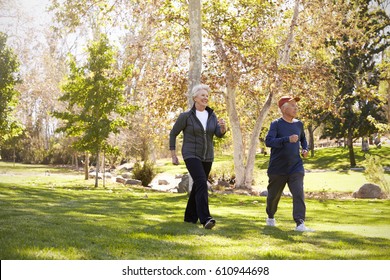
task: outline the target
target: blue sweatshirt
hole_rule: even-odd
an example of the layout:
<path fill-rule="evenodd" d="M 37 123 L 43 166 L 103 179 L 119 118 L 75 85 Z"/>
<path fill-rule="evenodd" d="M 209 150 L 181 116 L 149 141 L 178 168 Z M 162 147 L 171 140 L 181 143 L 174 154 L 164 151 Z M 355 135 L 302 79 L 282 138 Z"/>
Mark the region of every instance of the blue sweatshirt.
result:
<path fill-rule="evenodd" d="M 303 149 L 308 150 L 307 140 L 305 136 L 303 124 L 301 121 L 294 119 L 292 123 L 287 122 L 282 117 L 272 122 L 265 141 L 267 147 L 271 147 L 271 154 L 268 169 L 268 174 L 288 175 L 294 173 L 304 173 L 303 162 L 300 155 L 300 145 Z M 294 143 L 289 143 L 289 136 L 294 134 L 298 135 L 299 142 Z"/>

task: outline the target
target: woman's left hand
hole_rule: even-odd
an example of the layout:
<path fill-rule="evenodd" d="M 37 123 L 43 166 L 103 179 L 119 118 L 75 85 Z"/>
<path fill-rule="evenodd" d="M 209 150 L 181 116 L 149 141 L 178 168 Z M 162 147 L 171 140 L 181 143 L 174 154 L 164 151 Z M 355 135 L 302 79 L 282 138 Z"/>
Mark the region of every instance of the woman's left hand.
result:
<path fill-rule="evenodd" d="M 218 124 L 219 124 L 221 129 L 221 133 L 224 134 L 226 131 L 226 125 L 225 120 L 221 118 L 221 119 L 218 120 Z"/>

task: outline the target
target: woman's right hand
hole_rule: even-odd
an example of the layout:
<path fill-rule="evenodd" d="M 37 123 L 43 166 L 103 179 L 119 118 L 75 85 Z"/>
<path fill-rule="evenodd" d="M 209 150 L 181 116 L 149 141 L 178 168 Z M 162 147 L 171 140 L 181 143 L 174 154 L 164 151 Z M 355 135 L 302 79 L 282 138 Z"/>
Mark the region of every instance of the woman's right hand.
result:
<path fill-rule="evenodd" d="M 172 155 L 172 163 L 175 165 L 179 165 L 179 161 L 177 156 L 176 155 Z"/>

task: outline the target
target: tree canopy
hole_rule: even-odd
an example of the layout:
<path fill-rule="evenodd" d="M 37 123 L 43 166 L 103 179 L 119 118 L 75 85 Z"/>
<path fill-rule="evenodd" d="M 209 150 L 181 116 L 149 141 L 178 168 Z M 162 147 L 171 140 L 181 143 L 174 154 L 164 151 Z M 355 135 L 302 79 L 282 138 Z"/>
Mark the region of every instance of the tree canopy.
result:
<path fill-rule="evenodd" d="M 18 92 L 15 87 L 20 81 L 18 73 L 19 69 L 19 62 L 15 53 L 7 44 L 7 35 L 1 32 L 0 33 L 0 143 L 8 138 L 13 136 L 14 133 L 19 134 L 20 126 L 12 114 L 15 108 L 17 102 Z"/>
<path fill-rule="evenodd" d="M 64 94 L 60 97 L 60 101 L 67 102 L 66 111 L 60 112 L 55 112 L 55 116 L 60 119 L 64 120 L 64 125 L 57 130 L 59 132 L 65 132 L 67 135 L 77 137 L 74 146 L 77 150 L 90 152 L 98 155 L 103 151 L 109 153 L 114 153 L 114 147 L 107 142 L 108 138 L 111 133 L 118 134 L 120 128 L 126 126 L 124 116 L 134 110 L 134 106 L 128 105 L 125 96 L 125 82 L 131 74 L 131 67 L 126 67 L 120 69 L 115 59 L 114 50 L 109 44 L 108 37 L 102 34 L 98 41 L 91 42 L 87 50 L 88 54 L 87 61 L 81 66 L 78 67 L 74 57 L 70 57 L 69 65 L 70 69 L 70 73 L 62 87 Z"/>
<path fill-rule="evenodd" d="M 300 117 L 308 127 L 312 149 L 318 137 L 345 138 L 350 143 L 361 137 L 368 137 L 377 132 L 388 133 L 389 111 L 388 61 L 389 17 L 384 10 L 388 0 L 363 1 L 327 0 L 296 1 L 218 0 L 190 1 L 194 6 L 183 0 L 156 1 L 122 0 L 114 1 L 102 0 L 62 1 L 52 0 L 48 12 L 52 17 L 51 24 L 42 30 L 23 27 L 23 36 L 14 32 L 11 43 L 22 64 L 21 73 L 22 83 L 15 86 L 14 90 L 19 91 L 5 111 L 14 113 L 26 129 L 14 145 L 18 161 L 70 163 L 78 160 L 74 149 L 95 153 L 103 151 L 119 151 L 109 157 L 110 162 L 155 159 L 169 155 L 167 144 L 169 131 L 177 115 L 188 108 L 188 95 L 192 77 L 198 82 L 209 84 L 213 91 L 210 97 L 210 104 L 218 115 L 228 120 L 229 131 L 217 146 L 233 155 L 238 186 L 251 186 L 254 158 L 259 149 L 259 143 L 271 120 L 278 115 L 276 100 L 282 95 L 290 94 L 300 96 Z M 12 150 L 2 145 L 3 159 L 11 159 Z M 20 16 L 16 8 L 7 10 L 15 19 Z M 137 114 L 129 114 L 128 104 L 137 107 Z M 194 16 L 196 26 L 190 24 L 190 15 Z"/>

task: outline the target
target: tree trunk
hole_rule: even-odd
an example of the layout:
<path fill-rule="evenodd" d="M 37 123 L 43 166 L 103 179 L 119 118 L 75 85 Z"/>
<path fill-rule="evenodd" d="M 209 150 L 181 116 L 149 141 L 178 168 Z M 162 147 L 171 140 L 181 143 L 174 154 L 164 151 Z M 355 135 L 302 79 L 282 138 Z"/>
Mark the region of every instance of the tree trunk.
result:
<path fill-rule="evenodd" d="M 13 166 L 15 166 L 16 162 L 16 145 L 14 142 L 13 147 Z"/>
<path fill-rule="evenodd" d="M 214 36 L 214 42 L 216 49 L 218 55 L 225 65 L 226 81 L 227 86 L 226 99 L 227 110 L 232 131 L 233 141 L 233 146 L 234 168 L 236 179 L 235 188 L 246 189 L 252 190 L 253 173 L 258 140 L 263 122 L 268 113 L 272 103 L 273 97 L 279 90 L 282 84 L 282 79 L 278 73 L 275 74 L 275 87 L 271 89 L 265 103 L 256 120 L 255 126 L 252 132 L 248 154 L 246 157 L 246 151 L 236 105 L 236 88 L 239 78 L 239 74 L 234 72 L 221 40 L 218 36 Z M 299 12 L 299 1 L 296 1 L 296 3 L 289 33 L 286 40 L 285 44 L 280 56 L 279 65 L 287 65 L 289 62 L 289 56 L 293 40 L 294 27 L 296 26 Z"/>
<path fill-rule="evenodd" d="M 256 151 L 258 146 L 259 138 L 263 124 L 263 122 L 267 115 L 271 106 L 274 93 L 271 91 L 267 97 L 266 101 L 263 106 L 256 120 L 255 126 L 251 135 L 250 145 L 247 158 L 248 158 L 245 171 L 245 179 L 243 188 L 252 189 L 253 173 L 256 155 Z"/>
<path fill-rule="evenodd" d="M 85 152 L 85 161 L 84 170 L 85 180 L 88 180 L 89 178 L 89 156 L 88 152 Z"/>
<path fill-rule="evenodd" d="M 245 186 L 245 167 L 244 162 L 246 161 L 245 154 L 245 150 L 241 128 L 239 119 L 236 107 L 236 96 L 235 91 L 236 91 L 234 79 L 231 75 L 227 75 L 227 81 L 228 85 L 227 87 L 226 102 L 229 119 L 230 124 L 232 132 L 233 142 L 233 154 L 235 177 L 235 188 Z"/>
<path fill-rule="evenodd" d="M 314 131 L 312 123 L 311 125 L 310 123 L 307 127 L 309 134 L 309 147 L 311 155 L 311 157 L 314 157 Z"/>
<path fill-rule="evenodd" d="M 225 66 L 226 80 L 226 93 L 225 100 L 230 124 L 232 132 L 233 144 L 233 155 L 235 178 L 235 187 L 239 187 L 244 185 L 245 179 L 245 167 L 244 162 L 246 161 L 245 154 L 245 149 L 244 145 L 242 132 L 241 128 L 238 114 L 236 106 L 236 85 L 237 85 L 239 76 L 234 71 L 230 64 L 228 57 L 225 50 L 222 42 L 219 36 L 214 36 L 214 43 L 218 55 Z"/>
<path fill-rule="evenodd" d="M 350 167 L 355 167 L 356 165 L 355 154 L 354 156 L 353 142 L 352 131 L 350 130 L 348 130 L 347 147 L 348 145 L 349 155 L 350 163 Z"/>
<path fill-rule="evenodd" d="M 194 86 L 200 83 L 202 64 L 202 47 L 201 12 L 201 0 L 189 0 L 189 17 L 190 39 L 190 58 L 189 62 L 188 91 L 188 105 L 190 109 L 193 104 L 193 100 L 191 94 L 191 92 Z"/>
<path fill-rule="evenodd" d="M 75 164 L 75 168 L 78 172 L 79 167 L 78 160 L 78 155 L 76 152 L 74 155 Z"/>
<path fill-rule="evenodd" d="M 98 186 L 98 182 L 99 166 L 99 160 L 100 154 L 98 150 L 96 157 L 96 169 L 95 176 L 96 174 L 95 179 L 95 188 L 99 187 Z"/>
<path fill-rule="evenodd" d="M 275 79 L 275 87 L 270 89 L 270 91 L 262 108 L 256 120 L 254 129 L 252 131 L 250 144 L 247 159 L 246 166 L 244 166 L 244 176 L 241 180 L 237 180 L 237 173 L 236 176 L 236 187 L 241 188 L 248 189 L 252 189 L 253 172 L 254 168 L 257 147 L 258 145 L 258 140 L 264 120 L 266 117 L 272 104 L 273 98 L 276 92 L 279 92 L 279 90 L 282 85 L 282 80 L 279 74 L 276 72 Z M 296 1 L 292 21 L 290 26 L 290 30 L 285 43 L 284 48 L 280 56 L 279 65 L 286 65 L 289 63 L 290 55 L 291 48 L 293 40 L 294 29 L 297 24 L 298 17 L 299 13 L 299 5 L 300 1 Z M 237 181 L 240 183 L 238 185 Z"/>
<path fill-rule="evenodd" d="M 102 168 L 103 184 L 103 188 L 105 188 L 105 151 L 103 151 L 103 156 L 102 163 L 103 161 Z"/>

